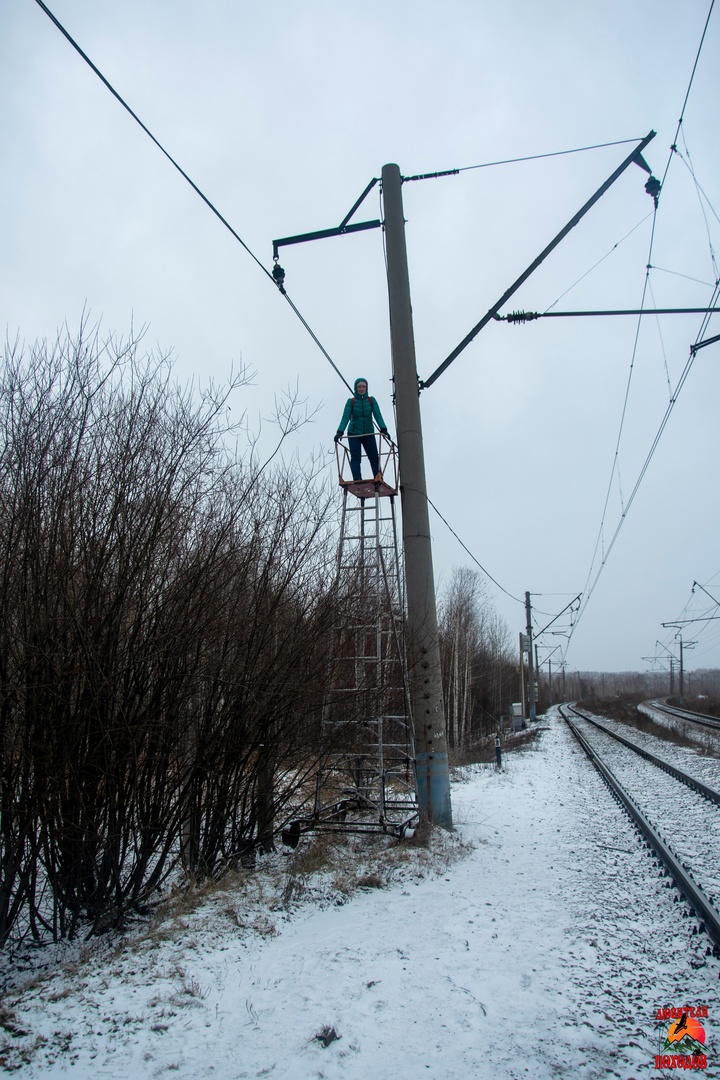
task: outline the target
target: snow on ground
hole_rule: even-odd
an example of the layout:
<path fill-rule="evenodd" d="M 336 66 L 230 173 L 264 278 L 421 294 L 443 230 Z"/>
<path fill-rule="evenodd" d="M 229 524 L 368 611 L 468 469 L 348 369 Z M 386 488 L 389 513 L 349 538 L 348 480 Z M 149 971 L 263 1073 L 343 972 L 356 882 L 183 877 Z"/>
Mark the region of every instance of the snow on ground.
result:
<path fill-rule="evenodd" d="M 694 746 L 679 745 L 677 741 L 669 741 L 623 722 L 590 712 L 579 703 L 577 707 L 582 715 L 592 715 L 604 726 L 672 765 L 680 769 L 714 789 L 720 791 L 720 731 L 699 729 L 687 721 L 662 714 L 663 725 L 672 736 L 679 735 L 693 742 Z M 640 711 L 658 724 L 658 711 L 647 706 L 641 706 Z"/>
<path fill-rule="evenodd" d="M 352 860 L 347 850 L 330 854 L 331 867 L 312 871 L 313 846 L 269 858 L 266 867 L 207 894 L 118 944 L 106 938 L 75 963 L 68 963 L 5 995 L 6 1038 L 0 1061 L 28 1077 L 123 1078 L 177 1077 L 390 1080 L 417 1078 L 595 1078 L 663 1075 L 653 1067 L 669 1027 L 654 1020 L 658 1006 L 707 1005 L 708 1076 L 719 1076 L 718 961 L 705 955 L 707 945 L 639 842 L 637 836 L 557 714 L 541 720 L 541 737 L 528 749 L 505 755 L 502 773 L 487 767 L 466 768 L 452 789 L 456 834 L 436 836 L 429 849 L 377 840 Z"/>
<path fill-rule="evenodd" d="M 681 735 L 685 738 L 698 744 L 707 753 L 717 753 L 719 741 L 719 734 L 717 729 L 708 728 L 681 717 L 671 715 L 655 707 L 649 702 L 638 705 L 638 712 L 652 720 L 657 724 Z"/>

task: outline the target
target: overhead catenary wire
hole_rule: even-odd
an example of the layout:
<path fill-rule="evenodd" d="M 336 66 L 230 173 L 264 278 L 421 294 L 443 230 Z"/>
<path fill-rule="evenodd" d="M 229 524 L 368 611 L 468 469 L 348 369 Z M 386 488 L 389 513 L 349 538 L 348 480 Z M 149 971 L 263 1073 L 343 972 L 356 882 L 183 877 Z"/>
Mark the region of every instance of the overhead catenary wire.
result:
<path fill-rule="evenodd" d="M 484 566 L 480 562 L 474 554 L 467 546 L 430 498 L 426 496 L 429 505 L 455 538 L 463 549 L 486 577 L 495 584 L 497 588 L 511 599 L 524 606 L 524 600 L 517 597 L 502 586 Z M 388 269 L 387 256 L 387 250 L 385 233 L 384 228 L 382 232 L 383 247 L 383 251 L 386 273 Z M 382 214 L 382 196 L 380 191 L 378 195 Z M 393 409 L 395 406 L 395 400 L 393 395 Z"/>
<path fill-rule="evenodd" d="M 214 204 L 160 142 L 141 119 L 109 81 L 58 19 L 42 0 L 36 0 L 37 4 L 109 91 L 134 120 L 212 212 L 238 242 L 276 289 L 276 282 L 272 275 L 243 239 Z M 335 371 L 347 387 L 351 389 L 350 384 L 334 362 L 318 338 L 285 291 L 280 290 L 286 301 Z"/>
<path fill-rule="evenodd" d="M 512 284 L 427 379 L 421 382 L 421 388 L 429 388 L 475 338 L 480 331 L 493 319 L 500 309 L 582 219 L 585 215 L 625 171 L 632 163 L 639 164 L 643 161 L 642 153 L 645 148 L 656 135 L 655 131 L 650 131 L 586 202 L 517 279 Z"/>
<path fill-rule="evenodd" d="M 552 618 L 550 623 L 549 623 L 541 630 L 536 632 L 536 637 L 539 637 L 547 631 L 551 625 L 555 623 L 565 611 L 570 611 L 570 617 L 574 612 L 573 605 L 581 600 L 581 594 L 578 594 L 575 598 L 568 603 L 559 613 Z"/>
<path fill-rule="evenodd" d="M 584 592 L 584 601 L 575 624 L 576 627 L 586 608 L 620 532 L 632 504 L 652 460 L 679 396 L 691 370 L 697 351 L 697 344 L 705 331 L 710 315 L 706 314 L 696 337 L 696 344 L 690 350 L 689 356 L 674 389 L 671 393 L 670 400 L 627 502 L 623 505 L 621 515 L 609 544 L 604 551 L 597 573 L 590 585 L 598 548 L 604 529 L 605 518 L 614 476 L 618 468 L 619 445 L 626 414 L 629 389 L 637 344 L 636 338 L 621 419 L 621 423 L 599 532 Z M 720 281 L 713 292 L 713 305 L 720 297 Z"/>
<path fill-rule="evenodd" d="M 692 631 L 699 641 L 702 636 L 703 642 L 707 642 L 711 637 L 713 629 L 718 630 L 710 625 L 710 613 L 717 613 L 717 609 L 720 605 L 720 601 L 713 598 L 706 588 L 717 574 L 714 574 L 704 585 L 694 580 L 690 595 L 683 608 L 673 623 L 690 622 L 701 623 L 698 627 Z M 694 599 L 697 603 L 696 586 L 713 602 L 713 606 L 703 605 L 698 611 L 697 607 L 694 613 L 690 610 Z M 677 635 L 667 634 L 666 642 L 674 639 Z M 717 643 L 713 638 L 712 645 Z"/>
<path fill-rule="evenodd" d="M 289 305 L 327 360 L 343 382 L 352 395 L 353 388 L 337 366 L 314 332 L 296 306 L 287 293 L 282 293 Z"/>
<path fill-rule="evenodd" d="M 131 107 L 103 74 L 64 26 L 42 0 L 36 0 L 37 4 L 110 92 L 193 189 L 251 257 L 263 272 L 272 280 L 272 276 L 262 263 L 232 226 L 159 141 Z"/>
<path fill-rule="evenodd" d="M 669 167 L 672 155 L 683 121 L 685 112 L 691 91 L 704 42 L 707 31 L 712 14 L 715 0 L 711 0 L 705 23 L 696 55 L 677 126 L 670 157 L 666 166 L 663 176 L 663 183 Z"/>
<path fill-rule="evenodd" d="M 622 507 L 621 515 L 608 547 L 604 551 L 598 571 L 590 585 L 599 547 L 604 535 L 605 519 L 614 477 L 618 469 L 618 456 L 627 410 L 628 398 L 637 350 L 641 319 L 639 316 L 635 336 L 617 440 L 599 529 L 583 593 L 584 598 L 571 633 L 575 631 L 585 611 L 627 516 L 629 510 L 650 464 L 682 388 L 690 372 L 697 350 L 691 347 L 690 353 L 676 386 L 628 500 Z M 674 138 L 662 176 L 662 185 L 664 186 L 671 162 L 676 152 L 676 143 L 680 132 L 715 0 L 711 1 L 685 95 Z M 644 309 L 648 285 L 648 278 L 652 265 L 652 255 L 657 219 L 657 204 L 653 219 L 641 305 Z M 710 318 L 710 314 L 705 314 L 694 344 L 699 342 Z M 720 282 L 716 281 L 711 300 L 713 308 L 717 302 Z"/>
<path fill-rule="evenodd" d="M 614 479 L 619 467 L 619 451 L 623 433 L 638 346 L 641 320 L 638 316 L 620 420 L 609 478 L 598 532 L 583 593 L 584 597 L 575 625 L 577 626 L 587 605 L 592 591 L 589 587 L 599 546 L 603 540 L 605 521 Z M 657 217 L 657 206 L 654 211 L 641 303 L 641 307 L 644 308 L 648 285 L 648 278 L 656 227 Z M 609 552 L 604 551 L 600 567 L 604 566 Z M 623 520 L 626 509 L 623 509 Z"/>
<path fill-rule="evenodd" d="M 629 510 L 650 464 L 677 400 L 691 370 L 696 354 L 696 350 L 691 348 L 689 356 L 674 390 L 668 405 L 631 493 L 624 507 L 620 518 L 603 558 L 595 578 L 586 593 L 585 603 L 578 616 L 578 622 L 585 609 L 588 601 L 593 592 L 623 525 Z M 720 294 L 720 282 L 715 291 L 715 298 Z M 704 332 L 705 320 L 697 338 Z"/>
<path fill-rule="evenodd" d="M 202 199 L 211 210 L 226 227 L 234 237 L 262 270 L 266 276 L 272 280 L 272 276 L 255 255 L 239 234 L 235 231 L 229 223 L 200 189 L 157 140 L 139 118 L 114 89 L 90 60 L 84 52 L 80 49 L 43 2 L 39 0 L 35 0 L 38 4 L 83 58 L 111 92 L 142 128 L 145 132 Z M 596 149 L 600 147 L 618 145 L 622 142 L 630 142 L 635 140 L 621 140 L 613 143 L 605 143 L 587 147 L 580 147 L 573 150 L 559 151 L 546 154 L 532 155 L 522 158 L 510 159 L 506 161 L 490 162 L 473 166 L 466 166 L 462 171 L 478 168 L 488 167 L 495 164 L 499 165 L 516 161 L 528 161 L 544 157 L 550 157 Z M 350 385 L 332 359 L 290 298 L 286 295 L 288 302 L 293 310 L 335 371 L 349 389 Z M 700 53 L 699 48 L 693 72 L 693 78 Z M 690 85 L 683 106 L 683 113 L 690 91 Z M 483 572 L 487 574 L 483 567 L 478 563 Z M 712 13 L 714 0 L 710 7 Z M 496 581 L 489 573 L 491 580 Z M 518 600 L 517 596 L 511 598 Z M 708 22 L 710 17 L 708 13 Z M 703 41 L 705 36 L 703 32 Z"/>

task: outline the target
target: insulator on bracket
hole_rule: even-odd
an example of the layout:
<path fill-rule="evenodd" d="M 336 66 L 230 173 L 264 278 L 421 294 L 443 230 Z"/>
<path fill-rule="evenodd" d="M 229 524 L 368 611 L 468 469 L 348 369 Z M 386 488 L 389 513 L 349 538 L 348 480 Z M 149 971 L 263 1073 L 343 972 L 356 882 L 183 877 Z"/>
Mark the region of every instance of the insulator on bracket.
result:
<path fill-rule="evenodd" d="M 281 293 L 285 294 L 284 284 L 285 276 L 285 271 L 279 263 L 277 259 L 275 260 L 272 272 L 272 276 Z"/>
<path fill-rule="evenodd" d="M 657 208 L 660 191 L 662 186 L 660 181 L 655 177 L 651 175 L 645 185 L 646 192 L 653 198 L 656 209 Z"/>

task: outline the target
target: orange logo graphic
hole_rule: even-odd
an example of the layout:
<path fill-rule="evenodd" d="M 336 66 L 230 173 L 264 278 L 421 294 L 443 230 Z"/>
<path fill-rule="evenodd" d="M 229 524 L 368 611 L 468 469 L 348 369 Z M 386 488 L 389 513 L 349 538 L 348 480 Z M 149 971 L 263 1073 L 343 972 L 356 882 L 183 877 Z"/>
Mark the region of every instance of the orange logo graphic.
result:
<path fill-rule="evenodd" d="M 706 1042 L 706 1034 L 701 1019 L 709 1017 L 707 1006 L 683 1006 L 682 1008 L 674 1007 L 658 1008 L 655 1019 L 663 1025 L 668 1022 L 667 1032 L 661 1054 L 655 1056 L 655 1069 L 707 1069 Z"/>

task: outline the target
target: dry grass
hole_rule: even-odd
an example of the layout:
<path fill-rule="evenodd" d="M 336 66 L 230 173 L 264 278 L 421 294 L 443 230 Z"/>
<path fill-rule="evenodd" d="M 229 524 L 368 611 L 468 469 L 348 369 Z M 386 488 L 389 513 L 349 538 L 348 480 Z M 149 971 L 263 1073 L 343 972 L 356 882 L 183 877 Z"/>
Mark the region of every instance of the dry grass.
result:
<path fill-rule="evenodd" d="M 15 1014 L 4 1007 L 0 1007 L 0 1027 L 9 1034 L 17 1038 L 28 1035 L 28 1032 L 23 1029 L 17 1022 Z"/>
<path fill-rule="evenodd" d="M 450 762 L 452 766 L 460 766 L 474 764 L 487 764 L 494 763 L 496 758 L 494 733 L 461 750 L 453 750 L 450 755 Z M 502 755 L 533 748 L 543 728 L 535 726 L 522 731 L 502 734 Z"/>
<path fill-rule="evenodd" d="M 671 697 L 667 699 L 669 704 L 676 707 L 683 707 L 695 712 L 701 713 L 715 719 L 720 719 L 720 700 L 710 696 L 691 697 L 687 695 L 682 706 L 678 697 Z"/>
<path fill-rule="evenodd" d="M 358 888 L 369 889 L 379 889 L 385 887 L 385 882 L 379 874 L 375 873 L 368 873 L 357 878 L 356 885 Z"/>
<path fill-rule="evenodd" d="M 301 877 L 328 870 L 337 866 L 341 853 L 341 849 L 338 840 L 338 834 L 318 832 L 312 832 L 305 835 L 293 853 L 288 873 L 292 875 Z"/>
<path fill-rule="evenodd" d="M 407 835 L 405 842 L 414 848 L 428 848 L 432 837 L 432 827 L 426 819 L 422 819 L 413 831 Z"/>

